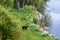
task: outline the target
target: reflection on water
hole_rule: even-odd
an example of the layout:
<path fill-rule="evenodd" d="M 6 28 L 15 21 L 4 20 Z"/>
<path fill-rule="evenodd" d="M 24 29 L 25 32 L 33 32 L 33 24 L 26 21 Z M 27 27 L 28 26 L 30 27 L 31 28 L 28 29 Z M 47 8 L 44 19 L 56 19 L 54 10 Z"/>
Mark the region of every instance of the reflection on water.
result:
<path fill-rule="evenodd" d="M 52 18 L 51 16 L 52 22 L 52 23 L 51 27 L 50 32 L 54 34 L 59 38 L 60 38 L 60 14 L 58 13 L 59 14 L 53 13 L 51 13 Z"/>
<path fill-rule="evenodd" d="M 50 6 L 51 13 L 50 13 L 52 17 L 51 16 L 52 22 L 52 26 L 51 24 L 50 32 L 54 34 L 59 38 L 60 38 L 60 0 L 50 0 L 50 2 L 48 2 L 49 8 Z M 49 10 L 49 9 L 48 8 L 48 10 Z M 54 10 L 51 10 L 52 9 Z"/>

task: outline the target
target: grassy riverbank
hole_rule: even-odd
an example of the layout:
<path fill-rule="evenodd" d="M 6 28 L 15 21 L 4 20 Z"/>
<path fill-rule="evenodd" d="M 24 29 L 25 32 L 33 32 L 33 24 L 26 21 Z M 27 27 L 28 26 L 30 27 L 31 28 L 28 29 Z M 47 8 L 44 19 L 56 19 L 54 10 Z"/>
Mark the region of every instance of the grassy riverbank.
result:
<path fill-rule="evenodd" d="M 37 26 L 39 26 L 35 23 L 38 22 L 36 15 L 36 11 L 38 11 L 31 6 L 25 6 L 20 12 L 16 10 L 9 8 L 5 8 L 4 6 L 0 5 L 0 39 L 2 40 L 4 37 L 4 40 L 58 40 L 54 37 L 51 37 L 47 34 L 42 34 L 42 33 Z M 26 25 L 28 25 L 27 29 L 25 28 L 26 29 L 21 28 Z M 32 19 L 35 18 L 35 20 Z M 36 22 L 36 20 L 37 20 L 37 21 Z M 33 25 L 30 25 L 31 24 Z"/>

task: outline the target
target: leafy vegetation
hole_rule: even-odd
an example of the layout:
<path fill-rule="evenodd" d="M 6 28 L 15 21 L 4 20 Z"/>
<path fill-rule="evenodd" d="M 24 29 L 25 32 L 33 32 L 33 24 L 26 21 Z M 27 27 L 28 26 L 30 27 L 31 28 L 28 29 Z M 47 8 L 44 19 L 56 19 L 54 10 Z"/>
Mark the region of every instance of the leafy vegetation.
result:
<path fill-rule="evenodd" d="M 14 2 L 14 0 L 1 0 L 0 3 L 1 3 L 0 6 L 0 40 L 58 40 L 54 38 L 56 37 L 51 37 L 47 34 L 42 34 L 41 30 L 38 30 L 41 28 L 37 28 L 41 26 L 37 25 L 38 23 L 38 19 L 36 15 L 37 13 L 35 12 L 39 12 L 31 5 L 25 5 L 23 9 L 22 7 L 22 10 L 19 11 L 13 8 Z M 23 26 L 24 26 L 27 25 L 28 26 L 27 29 L 23 30 L 22 27 Z M 35 3 L 38 3 L 38 1 L 36 0 L 35 1 L 33 0 L 34 4 Z M 5 3 L 6 3 L 6 4 L 5 5 Z M 31 1 L 32 1 L 32 0 L 31 0 Z"/>

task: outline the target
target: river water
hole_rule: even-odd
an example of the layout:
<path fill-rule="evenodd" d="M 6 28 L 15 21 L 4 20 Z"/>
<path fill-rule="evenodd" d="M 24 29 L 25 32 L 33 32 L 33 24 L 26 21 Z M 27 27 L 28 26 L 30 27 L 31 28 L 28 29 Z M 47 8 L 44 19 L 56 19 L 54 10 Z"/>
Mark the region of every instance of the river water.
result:
<path fill-rule="evenodd" d="M 49 13 L 50 13 L 51 17 L 52 24 L 50 29 L 50 33 L 55 34 L 56 37 L 60 38 L 60 0 L 50 0 L 50 2 L 48 2 L 49 7 L 48 10 L 51 10 Z M 50 8 L 50 9 L 49 9 Z"/>
<path fill-rule="evenodd" d="M 50 33 L 55 34 L 55 36 L 59 38 L 60 40 L 60 14 L 58 14 L 52 13 L 51 15 L 52 23 L 50 31 Z"/>

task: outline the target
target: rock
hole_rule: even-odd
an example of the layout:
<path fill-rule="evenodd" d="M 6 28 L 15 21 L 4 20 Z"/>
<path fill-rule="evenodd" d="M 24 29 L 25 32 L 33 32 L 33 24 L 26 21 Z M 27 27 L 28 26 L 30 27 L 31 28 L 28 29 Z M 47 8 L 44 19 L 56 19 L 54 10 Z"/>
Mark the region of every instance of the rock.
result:
<path fill-rule="evenodd" d="M 42 34 L 49 34 L 49 32 L 47 31 L 43 31 Z"/>
<path fill-rule="evenodd" d="M 49 27 L 44 27 L 43 30 L 49 31 Z"/>
<path fill-rule="evenodd" d="M 49 34 L 50 37 L 54 37 L 56 35 L 53 34 Z"/>

